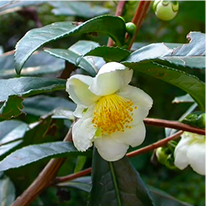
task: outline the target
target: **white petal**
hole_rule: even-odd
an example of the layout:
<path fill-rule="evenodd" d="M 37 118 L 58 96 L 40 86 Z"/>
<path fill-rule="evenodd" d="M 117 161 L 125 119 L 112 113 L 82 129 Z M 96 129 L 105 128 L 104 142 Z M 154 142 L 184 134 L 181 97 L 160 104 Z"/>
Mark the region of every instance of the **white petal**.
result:
<path fill-rule="evenodd" d="M 137 106 L 137 109 L 134 109 L 133 112 L 133 120 L 134 120 L 131 126 L 135 125 L 140 122 L 148 115 L 149 111 L 152 106 L 153 102 L 152 98 L 142 90 L 138 88 L 131 86 L 128 85 L 120 90 L 117 94 L 127 99 L 132 100 L 132 101 L 134 104 L 134 106 Z"/>
<path fill-rule="evenodd" d="M 175 160 L 174 162 L 175 166 L 179 168 L 180 169 L 184 169 L 188 166 L 189 162 L 188 163 L 187 153 L 190 141 L 191 141 L 190 138 L 181 138 L 181 139 L 176 147 L 174 152 Z"/>
<path fill-rule="evenodd" d="M 142 90 L 138 88 L 133 86 L 128 85 L 124 87 L 118 92 L 119 95 L 124 97 L 128 99 L 133 101 L 134 104 L 138 106 L 138 105 L 146 107 L 148 110 L 152 107 L 153 101 L 151 97 L 145 92 Z"/>
<path fill-rule="evenodd" d="M 136 125 L 135 125 L 130 129 L 125 129 L 125 131 L 123 132 L 116 132 L 111 134 L 110 136 L 114 139 L 119 142 L 128 145 L 132 145 L 130 146 L 135 147 L 139 145 L 144 141 L 146 132 L 145 126 L 143 122 L 141 122 Z"/>
<path fill-rule="evenodd" d="M 73 142 L 76 148 L 80 151 L 86 151 L 91 145 L 92 147 L 92 140 L 95 134 L 96 130 L 93 126 L 92 124 L 92 120 L 91 111 L 88 111 L 84 116 L 75 123 L 72 129 L 72 134 Z"/>
<path fill-rule="evenodd" d="M 93 93 L 100 96 L 109 95 L 116 92 L 116 91 L 125 86 L 130 82 L 132 77 L 133 71 L 123 65 L 119 63 L 114 62 L 110 62 L 110 63 L 105 64 L 100 70 L 96 77 L 95 77 L 93 82 L 89 88 Z"/>
<path fill-rule="evenodd" d="M 80 105 L 77 105 L 77 106 L 74 112 L 73 113 L 74 116 L 78 118 L 81 118 L 83 116 L 83 112 L 85 109 L 85 107 Z"/>
<path fill-rule="evenodd" d="M 205 175 L 205 141 L 198 140 L 193 142 L 192 143 L 189 148 L 187 153 L 187 157 L 190 165 L 193 169 L 193 170 L 202 175 Z"/>
<path fill-rule="evenodd" d="M 94 142 L 95 145 L 101 157 L 107 161 L 116 161 L 122 158 L 126 153 L 129 146 L 116 141 L 115 140 L 115 139 L 108 137 L 109 136 L 105 137 L 103 135 L 102 139 L 101 137 L 95 139 Z"/>
<path fill-rule="evenodd" d="M 91 92 L 88 88 L 91 84 L 93 80 L 93 78 L 89 76 L 81 75 L 74 75 L 67 80 L 66 87 L 66 91 L 69 93 L 70 97 L 75 103 L 86 107 L 91 105 L 100 98 Z"/>

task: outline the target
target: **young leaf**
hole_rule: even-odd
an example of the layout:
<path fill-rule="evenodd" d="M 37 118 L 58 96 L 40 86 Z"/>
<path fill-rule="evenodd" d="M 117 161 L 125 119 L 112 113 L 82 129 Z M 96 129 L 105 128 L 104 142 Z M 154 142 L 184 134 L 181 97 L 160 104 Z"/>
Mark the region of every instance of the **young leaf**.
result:
<path fill-rule="evenodd" d="M 38 77 L 22 77 L 20 78 L 0 79 L 0 102 L 7 100 L 7 98 L 11 95 L 16 95 L 24 97 L 30 96 L 36 94 L 47 92 L 55 91 L 56 90 L 65 89 L 66 84 L 65 80 L 59 79 L 46 78 Z"/>
<path fill-rule="evenodd" d="M 15 188 L 13 184 L 9 178 L 1 173 L 0 176 L 0 192 L 1 190 L 0 195 L 0 206 L 10 206 L 13 202 L 15 198 Z"/>
<path fill-rule="evenodd" d="M 93 162 L 92 171 L 92 180 L 93 184 L 90 196 L 89 206 L 99 206 L 97 205 L 106 206 L 120 206 L 124 205 L 129 206 L 153 206 L 153 204 L 148 191 L 146 188 L 139 175 L 130 163 L 126 157 L 122 158 L 122 159 L 115 162 L 107 162 L 101 158 L 97 151 L 95 151 Z"/>
<path fill-rule="evenodd" d="M 51 142 L 53 143 L 48 143 L 33 145 L 24 147 L 12 153 L 0 162 L 0 171 L 3 171 L 24 166 L 33 162 L 35 162 L 48 157 L 52 158 L 57 157 L 65 157 L 73 153 L 78 153 L 78 152 L 74 147 L 72 143 L 64 142 Z"/>
<path fill-rule="evenodd" d="M 5 101 L 3 105 L 0 109 L 0 121 L 1 121 L 13 118 L 19 116 L 22 112 L 23 106 L 22 104 L 23 98 L 15 95 L 11 95 L 6 102 Z"/>
<path fill-rule="evenodd" d="M 125 34 L 126 30 L 124 21 L 121 18 L 112 16 L 101 16 L 89 20 L 77 26 L 76 27 L 75 23 L 69 22 L 59 22 L 48 25 L 41 28 L 33 29 L 26 33 L 24 37 L 16 44 L 15 63 L 16 71 L 19 75 L 23 66 L 32 53 L 40 47 L 45 44 L 52 41 L 71 35 L 75 35 L 85 33 L 95 32 L 99 32 L 104 33 L 111 37 L 117 44 L 121 46 L 124 42 Z"/>

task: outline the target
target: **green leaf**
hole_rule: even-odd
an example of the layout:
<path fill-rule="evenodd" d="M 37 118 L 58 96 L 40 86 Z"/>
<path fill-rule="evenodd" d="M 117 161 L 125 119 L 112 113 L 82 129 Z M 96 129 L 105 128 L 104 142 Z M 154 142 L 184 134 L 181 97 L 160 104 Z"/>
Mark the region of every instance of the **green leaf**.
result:
<path fill-rule="evenodd" d="M 0 171 L 3 171 L 15 168 L 18 168 L 26 165 L 40 160 L 48 157 L 52 158 L 59 157 L 65 157 L 73 153 L 79 153 L 74 147 L 72 143 L 64 142 L 51 142 L 53 143 L 48 143 L 33 145 L 24 147 L 12 153 L 0 162 Z"/>
<path fill-rule="evenodd" d="M 87 177 L 81 177 L 71 181 L 65 182 L 58 184 L 58 186 L 63 187 L 71 188 L 75 188 L 89 193 L 90 192 L 92 187 L 91 184 L 91 177 L 89 176 L 85 176 Z"/>
<path fill-rule="evenodd" d="M 113 162 L 108 162 L 102 159 L 99 154 L 95 151 L 93 162 L 92 171 L 92 180 L 93 184 L 91 193 L 90 198 L 89 206 L 99 206 L 97 205 L 106 206 L 118 206 L 122 205 L 131 206 L 153 206 L 152 201 L 146 188 L 139 175 L 133 167 L 128 160 L 126 156 L 120 160 Z"/>
<path fill-rule="evenodd" d="M 35 52 L 29 59 L 24 66 L 24 67 L 21 73 L 21 76 L 25 75 L 28 76 L 32 76 L 36 75 L 40 76 L 41 75 L 55 73 L 59 72 L 65 68 L 65 62 L 50 55 L 45 52 L 41 51 L 42 52 Z M 0 77 L 6 78 L 10 77 L 14 77 L 17 75 L 16 74 L 14 66 L 14 54 L 9 54 L 5 53 L 5 54 L 0 55 Z"/>
<path fill-rule="evenodd" d="M 58 90 L 65 89 L 66 81 L 61 79 L 44 78 L 40 77 L 23 77 L 19 78 L 1 79 L 0 80 L 0 102 L 7 100 L 7 98 L 11 95 L 18 95 L 24 97 L 30 96 L 36 94 Z"/>
<path fill-rule="evenodd" d="M 0 3 L 0 10 L 2 6 L 3 7 L 8 6 L 8 5 L 13 3 L 14 2 L 18 0 L 1 0 Z"/>
<path fill-rule="evenodd" d="M 192 38 L 196 37 L 194 41 L 196 44 L 193 43 L 193 39 L 191 40 L 189 44 L 184 44 L 181 46 L 177 48 L 171 49 L 166 46 L 166 44 L 162 43 L 156 43 L 145 46 L 135 51 L 129 56 L 125 59 L 125 61 L 130 62 L 140 62 L 148 60 L 150 60 L 163 66 L 167 66 L 178 69 L 182 69 L 185 70 L 186 68 L 197 69 L 204 69 L 205 67 L 205 48 L 204 43 L 205 35 L 200 33 L 191 33 Z M 200 38 L 197 43 L 197 42 L 196 38 L 199 38 L 199 34 L 203 35 L 204 38 Z M 199 53 L 196 51 L 199 49 Z"/>
<path fill-rule="evenodd" d="M 188 94 L 181 96 L 177 97 L 176 96 L 172 102 L 173 103 L 182 103 L 189 102 L 194 103 L 194 101 L 189 94 Z"/>
<path fill-rule="evenodd" d="M 148 75 L 162 80 L 174 85 L 180 88 L 188 93 L 198 104 L 201 110 L 205 110 L 205 86 L 204 82 L 200 81 L 196 76 L 192 75 L 189 74 L 179 70 L 167 67 L 161 67 L 163 66 L 158 64 L 151 61 L 147 60 L 145 61 L 137 62 L 133 62 L 125 61 L 121 63 L 124 64 L 124 65 L 137 71 Z"/>
<path fill-rule="evenodd" d="M 42 116 L 47 114 L 51 112 L 57 108 L 62 108 L 73 111 L 75 110 L 76 106 L 75 104 L 67 99 L 62 98 L 58 97 L 52 97 L 44 95 L 37 95 L 39 96 L 30 97 L 25 99 L 24 102 L 24 106 L 25 106 L 23 110 L 26 113 L 31 114 L 37 116 Z"/>
<path fill-rule="evenodd" d="M 103 58 L 107 61 L 114 61 L 118 62 L 122 60 L 131 54 L 130 53 L 128 50 L 117 48 L 119 47 L 114 48 L 116 47 L 111 47 L 101 46 L 103 47 L 98 47 L 85 54 L 85 55 L 90 56 L 88 55 L 95 56 L 99 56 Z"/>
<path fill-rule="evenodd" d="M 10 132 L 9 132 L 1 137 L 0 142 L 1 147 L 0 152 L 0 157 L 2 156 L 12 149 L 18 145 L 22 142 L 22 139 L 25 133 L 28 128 L 28 125 L 26 123 L 20 122 L 18 123 L 20 124 L 15 127 L 11 127 Z M 8 125 L 12 125 L 14 123 L 11 121 L 0 122 L 0 131 L 3 132 Z"/>
<path fill-rule="evenodd" d="M 109 13 L 109 10 L 103 7 L 92 5 L 88 2 L 77 2 L 63 1 L 57 2 L 59 1 L 50 1 L 49 4 L 50 4 L 54 7 L 55 7 L 52 11 L 55 15 L 59 15 L 76 16 L 86 18 L 91 18 L 100 15 L 104 14 Z"/>
<path fill-rule="evenodd" d="M 22 104 L 23 98 L 15 95 L 13 95 L 9 96 L 9 99 L 5 102 L 4 103 L 2 107 L 0 109 L 0 121 L 1 121 L 13 118 L 19 116 L 22 112 L 23 106 Z"/>
<path fill-rule="evenodd" d="M 155 205 L 160 206 L 160 205 L 163 206 L 192 206 L 192 205 L 178 200 L 178 199 L 175 198 L 166 193 L 165 192 L 150 186 L 149 185 L 149 189 L 152 197 L 154 201 Z"/>
<path fill-rule="evenodd" d="M 10 179 L 6 176 L 2 174 L 0 174 L 0 192 L 1 190 L 0 195 L 0 206 L 10 206 L 13 202 L 15 199 L 15 188 L 13 184 Z"/>
<path fill-rule="evenodd" d="M 16 0 L 1 0 L 0 7 L 4 7 L 2 8 L 0 8 L 0 13 L 3 9 L 3 11 L 9 9 L 17 7 L 19 8 L 21 7 L 25 7 L 32 6 L 44 3 L 50 0 L 20 0 L 22 1 Z M 12 10 L 10 11 L 14 11 L 16 10 Z"/>
<path fill-rule="evenodd" d="M 46 49 L 45 52 L 47 52 L 52 55 L 59 58 L 63 59 L 81 68 L 93 76 L 95 76 L 97 72 L 96 68 L 88 61 L 85 58 L 70 50 L 60 49 Z"/>
<path fill-rule="evenodd" d="M 15 63 L 16 71 L 19 75 L 23 66 L 32 53 L 40 47 L 45 44 L 52 41 L 71 35 L 75 35 L 85 33 L 95 32 L 99 32 L 104 33 L 111 37 L 117 44 L 121 46 L 124 42 L 125 34 L 126 30 L 124 21 L 121 18 L 112 16 L 101 16 L 89 20 L 77 26 L 76 27 L 75 23 L 69 22 L 59 22 L 48 25 L 41 28 L 33 29 L 26 33 L 26 35 L 16 44 Z"/>

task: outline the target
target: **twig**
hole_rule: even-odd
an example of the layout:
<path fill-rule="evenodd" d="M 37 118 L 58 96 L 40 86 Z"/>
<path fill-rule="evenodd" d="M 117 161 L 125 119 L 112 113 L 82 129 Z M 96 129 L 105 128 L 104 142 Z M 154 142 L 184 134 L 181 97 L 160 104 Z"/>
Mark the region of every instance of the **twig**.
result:
<path fill-rule="evenodd" d="M 54 159 L 51 159 L 44 169 L 43 170 L 30 186 L 26 189 L 22 195 L 18 197 L 15 201 L 11 206 L 28 206 L 44 189 L 50 185 L 57 173 L 59 169 L 62 165 L 65 162 L 66 158 L 58 158 Z M 72 135 L 71 129 L 70 129 L 65 137 L 64 141 L 71 141 Z"/>
<path fill-rule="evenodd" d="M 132 46 L 132 45 L 136 38 L 141 26 L 145 16 L 146 16 L 147 11 L 150 5 L 151 1 L 140 1 L 138 5 L 138 7 L 136 11 L 132 20 L 132 21 L 136 26 L 137 28 L 135 34 L 133 36 L 127 49 L 130 50 Z M 127 40 L 129 38 L 129 34 L 127 34 L 126 37 Z"/>
<path fill-rule="evenodd" d="M 126 1 L 119 1 L 117 6 L 115 16 L 122 16 L 123 10 L 124 12 L 124 7 L 126 3 Z M 112 47 L 114 43 L 112 39 L 110 37 L 107 44 L 108 47 Z"/>
<path fill-rule="evenodd" d="M 129 157 L 133 157 L 147 152 L 153 150 L 166 144 L 170 141 L 175 139 L 179 137 L 184 131 L 180 131 L 168 137 L 158 141 L 158 142 L 155 143 L 139 149 L 135 151 L 131 152 L 126 155 Z"/>
<path fill-rule="evenodd" d="M 62 177 L 58 177 L 54 180 L 52 184 L 56 184 L 64 182 L 70 181 L 77 178 L 84 176 L 91 173 L 92 168 L 91 167 L 89 168 L 76 173 Z"/>
<path fill-rule="evenodd" d="M 205 130 L 203 129 L 198 128 L 190 126 L 186 124 L 181 123 L 177 121 L 172 121 L 160 119 L 146 118 L 144 120 L 145 124 L 155 126 L 167 128 L 171 128 L 181 130 L 190 132 L 199 134 L 204 135 L 205 135 Z"/>

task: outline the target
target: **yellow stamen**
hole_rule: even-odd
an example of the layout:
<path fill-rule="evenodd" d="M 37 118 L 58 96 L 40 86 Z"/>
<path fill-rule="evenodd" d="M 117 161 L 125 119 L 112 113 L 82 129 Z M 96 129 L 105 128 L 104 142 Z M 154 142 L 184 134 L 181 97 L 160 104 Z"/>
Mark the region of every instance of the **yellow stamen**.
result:
<path fill-rule="evenodd" d="M 92 122 L 94 125 L 94 127 L 100 128 L 103 135 L 104 134 L 110 134 L 115 132 L 118 131 L 124 132 L 126 127 L 126 129 L 131 128 L 130 124 L 133 120 L 132 115 L 133 117 L 133 109 L 137 109 L 136 105 L 134 108 L 132 101 L 115 94 L 111 94 L 113 95 L 108 95 L 100 98 L 97 103 L 94 112 L 94 116 Z"/>

